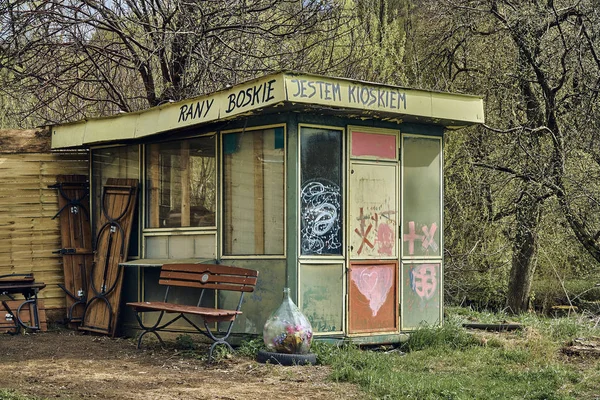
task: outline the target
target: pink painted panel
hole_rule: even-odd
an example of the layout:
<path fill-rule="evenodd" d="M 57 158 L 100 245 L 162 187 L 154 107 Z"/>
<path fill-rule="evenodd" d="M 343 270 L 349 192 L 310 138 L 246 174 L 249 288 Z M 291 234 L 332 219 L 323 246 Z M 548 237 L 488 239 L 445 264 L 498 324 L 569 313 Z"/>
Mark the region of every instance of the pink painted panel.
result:
<path fill-rule="evenodd" d="M 359 132 L 353 131 L 351 136 L 352 138 L 352 156 L 369 156 L 386 159 L 396 160 L 396 139 L 395 135 L 391 135 Z"/>
<path fill-rule="evenodd" d="M 397 330 L 398 323 L 397 296 L 397 264 L 393 262 L 367 262 L 363 261 L 351 263 L 349 279 L 349 333 L 374 332 L 388 332 Z"/>

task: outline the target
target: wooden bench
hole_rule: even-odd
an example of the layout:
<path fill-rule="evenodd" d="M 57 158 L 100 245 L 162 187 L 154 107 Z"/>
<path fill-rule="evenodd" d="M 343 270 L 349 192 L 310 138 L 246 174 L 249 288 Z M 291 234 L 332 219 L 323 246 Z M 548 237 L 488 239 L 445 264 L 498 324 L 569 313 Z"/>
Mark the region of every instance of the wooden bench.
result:
<path fill-rule="evenodd" d="M 139 335 L 137 347 L 141 347 L 142 338 L 148 333 L 153 333 L 162 345 L 165 345 L 158 332 L 168 327 L 180 319 L 187 321 L 193 328 L 213 341 L 208 353 L 208 361 L 211 361 L 214 348 L 219 344 L 224 344 L 233 352 L 233 348 L 227 341 L 236 318 L 240 313 L 245 292 L 252 292 L 256 286 L 258 271 L 237 267 L 213 264 L 164 264 L 161 269 L 159 283 L 166 286 L 164 301 L 136 302 L 127 303 L 127 305 L 133 307 L 136 312 L 136 317 L 143 332 Z M 215 290 L 239 292 L 239 300 L 236 310 L 201 306 L 206 290 Z M 169 302 L 169 289 L 174 286 L 199 289 L 198 302 L 194 305 Z M 145 325 L 141 316 L 145 312 L 159 312 L 157 320 L 153 325 Z M 209 325 L 217 322 L 230 322 L 225 332 L 214 332 Z M 204 328 L 199 327 L 187 315 L 196 315 L 202 317 Z M 174 313 L 178 315 L 174 318 L 163 323 L 164 315 Z"/>

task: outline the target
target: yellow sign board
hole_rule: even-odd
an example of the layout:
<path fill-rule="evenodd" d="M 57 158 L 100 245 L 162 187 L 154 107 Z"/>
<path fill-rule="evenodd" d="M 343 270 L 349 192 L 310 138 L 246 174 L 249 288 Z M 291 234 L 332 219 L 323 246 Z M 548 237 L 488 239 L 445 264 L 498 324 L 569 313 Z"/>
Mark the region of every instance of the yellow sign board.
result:
<path fill-rule="evenodd" d="M 308 104 L 332 108 L 359 110 L 384 113 L 387 117 L 397 115 L 400 120 L 408 115 L 430 123 L 450 121 L 458 125 L 466 125 L 483 122 L 483 103 L 481 98 L 470 96 L 406 89 L 397 87 L 315 75 L 280 72 L 250 81 L 219 92 L 175 103 L 171 103 L 138 112 L 53 126 L 52 148 L 56 149 L 141 138 L 172 130 L 228 119 L 279 104 Z"/>

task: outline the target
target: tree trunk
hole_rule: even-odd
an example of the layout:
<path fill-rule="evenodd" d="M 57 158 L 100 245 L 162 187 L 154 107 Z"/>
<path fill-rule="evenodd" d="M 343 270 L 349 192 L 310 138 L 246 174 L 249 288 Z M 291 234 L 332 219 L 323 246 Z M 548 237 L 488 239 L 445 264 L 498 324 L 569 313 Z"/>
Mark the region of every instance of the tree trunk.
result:
<path fill-rule="evenodd" d="M 517 206 L 516 219 L 516 234 L 513 243 L 512 265 L 507 296 L 507 311 L 514 314 L 525 312 L 529 307 L 530 290 L 535 270 L 535 258 L 537 243 L 537 233 L 541 212 L 541 201 L 526 192 Z"/>

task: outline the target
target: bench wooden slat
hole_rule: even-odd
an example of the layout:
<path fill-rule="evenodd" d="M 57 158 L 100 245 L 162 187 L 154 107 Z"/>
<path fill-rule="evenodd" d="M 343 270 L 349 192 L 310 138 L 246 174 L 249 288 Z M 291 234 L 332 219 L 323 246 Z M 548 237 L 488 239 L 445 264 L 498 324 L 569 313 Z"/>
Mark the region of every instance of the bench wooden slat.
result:
<path fill-rule="evenodd" d="M 167 271 L 160 273 L 160 279 L 179 280 L 189 282 L 214 283 L 227 283 L 243 285 L 256 285 L 257 277 L 236 276 L 226 275 L 216 275 L 210 272 L 198 273 Z"/>
<path fill-rule="evenodd" d="M 233 310 L 219 309 L 178 304 L 161 302 L 136 302 L 127 304 L 133 307 L 137 311 L 164 311 L 168 313 L 182 313 L 198 315 L 211 318 L 219 318 L 219 321 L 227 321 L 235 319 L 237 315 L 242 314 L 242 312 Z"/>
<path fill-rule="evenodd" d="M 172 280 L 168 279 L 160 279 L 158 284 L 164 285 L 186 287 L 203 289 L 226 290 L 242 292 L 254 292 L 254 286 L 248 286 L 228 284 L 214 283 L 205 283 L 193 281 Z"/>
<path fill-rule="evenodd" d="M 182 272 L 203 273 L 207 273 L 230 275 L 249 276 L 258 277 L 258 271 L 239 267 L 228 266 L 217 264 L 181 264 L 164 264 L 161 269 L 161 271 L 177 271 Z"/>

